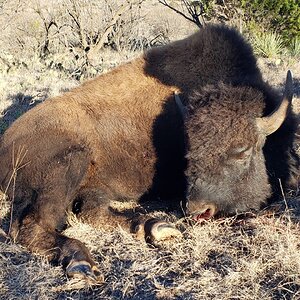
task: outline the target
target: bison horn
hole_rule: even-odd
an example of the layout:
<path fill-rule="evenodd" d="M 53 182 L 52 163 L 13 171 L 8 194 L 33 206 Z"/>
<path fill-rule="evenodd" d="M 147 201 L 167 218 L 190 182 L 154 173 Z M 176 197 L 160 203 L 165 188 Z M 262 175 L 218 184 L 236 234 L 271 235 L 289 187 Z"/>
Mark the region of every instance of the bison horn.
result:
<path fill-rule="evenodd" d="M 282 124 L 284 121 L 286 117 L 288 109 L 292 101 L 293 95 L 293 82 L 292 75 L 291 71 L 288 71 L 287 74 L 284 95 L 283 93 L 283 98 L 281 102 L 277 108 L 272 113 L 267 116 L 255 119 L 259 130 L 262 132 L 266 135 L 269 135 L 276 131 Z"/>

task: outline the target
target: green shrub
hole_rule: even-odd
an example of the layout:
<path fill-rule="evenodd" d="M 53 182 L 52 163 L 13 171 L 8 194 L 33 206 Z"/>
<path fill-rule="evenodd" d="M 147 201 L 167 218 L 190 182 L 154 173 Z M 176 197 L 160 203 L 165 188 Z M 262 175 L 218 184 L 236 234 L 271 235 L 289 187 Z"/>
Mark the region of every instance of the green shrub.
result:
<path fill-rule="evenodd" d="M 283 36 L 284 42 L 288 45 L 290 40 L 297 37 L 300 38 L 300 9 L 299 0 L 251 0 L 253 1 L 241 0 L 241 6 L 244 11 L 247 21 L 253 21 L 259 24 L 265 30 L 270 30 L 275 31 Z"/>
<path fill-rule="evenodd" d="M 300 59 L 300 39 L 299 37 L 295 37 L 297 38 L 294 38 L 291 42 L 289 49 L 290 50 L 290 54 L 295 57 L 299 57 Z"/>
<path fill-rule="evenodd" d="M 259 32 L 255 34 L 254 34 L 252 39 L 252 43 L 255 53 L 262 56 L 269 58 L 275 58 L 279 56 L 283 53 L 285 49 L 284 47 L 283 40 L 280 35 L 274 32 Z"/>

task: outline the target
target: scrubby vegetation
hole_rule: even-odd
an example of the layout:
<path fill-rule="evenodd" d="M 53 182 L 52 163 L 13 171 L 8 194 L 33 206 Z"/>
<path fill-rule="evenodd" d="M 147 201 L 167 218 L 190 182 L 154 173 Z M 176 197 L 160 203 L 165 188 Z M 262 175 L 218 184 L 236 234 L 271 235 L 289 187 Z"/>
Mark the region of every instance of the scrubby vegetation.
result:
<path fill-rule="evenodd" d="M 300 6 L 298 0 L 259 0 L 249 1 L 243 0 L 241 2 L 241 6 L 247 19 L 247 21 L 254 22 L 260 25 L 262 30 L 266 31 L 271 30 L 276 32 L 281 35 L 286 44 L 289 44 L 291 39 L 298 37 L 300 37 Z"/>
<path fill-rule="evenodd" d="M 179 0 L 175 1 L 161 0 L 125 0 L 121 1 L 111 0 L 71 0 L 31 1 L 27 2 L 8 0 L 2 0 L 0 8 L 1 49 L 0 58 L 0 71 L 7 72 L 22 68 L 29 69 L 32 61 L 38 61 L 48 69 L 57 70 L 77 80 L 91 77 L 109 69 L 106 52 L 122 52 L 135 53 L 157 45 L 164 44 L 184 36 L 209 22 L 220 22 L 235 26 L 253 41 L 254 48 L 258 45 L 258 53 L 262 44 L 268 44 L 269 39 L 276 36 L 272 41 L 271 51 L 262 51 L 267 56 L 273 56 L 277 50 L 289 49 L 293 56 L 299 57 L 300 8 L 296 0 L 256 1 L 239 1 L 231 0 L 225 1 L 213 0 L 197 1 Z"/>
<path fill-rule="evenodd" d="M 221 1 L 217 0 L 195 1 L 181 0 L 173 1 L 151 0 L 32 0 L 26 1 L 0 0 L 0 136 L 13 121 L 27 110 L 49 97 L 55 96 L 77 85 L 82 81 L 95 76 L 139 55 L 143 50 L 187 36 L 208 22 L 224 23 L 236 27 L 249 39 L 259 57 L 259 65 L 266 80 L 281 90 L 287 68 L 293 70 L 295 91 L 294 110 L 300 112 L 300 50 L 299 5 L 297 0 L 255 1 Z M 161 248 L 152 248 L 120 228 L 113 228 L 111 232 L 86 226 L 74 219 L 69 219 L 73 227 L 66 230 L 67 235 L 83 240 L 91 250 L 104 276 L 104 282 L 96 284 L 66 278 L 61 268 L 52 266 L 42 257 L 28 253 L 25 249 L 0 234 L 0 299 L 226 299 L 300 299 L 299 229 L 300 211 L 299 199 L 286 191 L 287 196 L 276 207 L 270 208 L 259 215 L 242 218 L 228 218 L 191 226 L 171 215 L 162 214 L 166 218 L 172 220 L 183 232 L 183 239 L 164 244 Z M 7 229 L 10 217 L 9 212 L 10 202 L 0 194 L 0 228 Z"/>

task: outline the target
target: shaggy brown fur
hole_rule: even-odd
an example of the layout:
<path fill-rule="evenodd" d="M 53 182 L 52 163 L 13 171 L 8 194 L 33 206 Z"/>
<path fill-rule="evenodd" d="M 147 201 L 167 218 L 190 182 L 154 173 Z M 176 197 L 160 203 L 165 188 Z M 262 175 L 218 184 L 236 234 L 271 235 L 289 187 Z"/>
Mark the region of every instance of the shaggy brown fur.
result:
<path fill-rule="evenodd" d="M 188 154 L 189 167 L 187 172 L 191 187 L 190 196 L 190 206 L 196 204 L 201 211 L 201 200 L 204 204 L 213 203 L 220 214 L 231 214 L 248 211 L 252 209 L 259 209 L 263 201 L 271 195 L 271 188 L 268 181 L 262 149 L 266 137 L 257 130 L 255 118 L 261 115 L 263 110 L 263 95 L 256 90 L 246 87 L 232 87 L 222 84 L 215 86 L 206 86 L 201 93 L 197 93 L 191 100 L 191 115 L 186 125 L 190 144 L 190 150 Z M 203 160 L 203 156 L 210 159 Z M 195 206 L 191 211 L 196 211 Z M 201 140 L 197 137 L 201 135 Z"/>
<path fill-rule="evenodd" d="M 86 261 L 94 267 L 92 259 L 82 243 L 68 238 L 60 234 L 66 223 L 66 212 L 72 210 L 83 218 L 98 225 L 112 222 L 123 223 L 125 219 L 120 216 L 113 219 L 109 206 L 110 200 L 131 200 L 142 201 L 159 199 L 171 207 L 185 207 L 188 184 L 191 190 L 188 195 L 195 212 L 205 204 L 213 202 L 218 214 L 229 214 L 257 208 L 272 194 L 266 171 L 271 175 L 269 180 L 275 193 L 277 178 L 282 178 L 284 185 L 293 177 L 289 165 L 298 165 L 298 157 L 294 155 L 292 148 L 296 124 L 294 115 L 290 112 L 283 126 L 268 138 L 262 153 L 265 137 L 258 133 L 254 118 L 273 112 L 281 98 L 263 82 L 251 49 L 235 31 L 223 27 L 209 26 L 188 38 L 163 47 L 152 49 L 143 56 L 93 80 L 89 81 L 61 96 L 46 101 L 19 118 L 5 133 L 0 143 L 0 183 L 14 202 L 13 207 L 14 224 L 12 234 L 15 239 L 32 250 L 49 255 L 50 259 L 57 261 L 67 266 L 71 260 Z M 185 122 L 174 100 L 174 91 L 180 92 L 181 98 L 188 107 L 189 115 Z M 276 155 L 271 150 L 275 144 L 277 148 Z"/>

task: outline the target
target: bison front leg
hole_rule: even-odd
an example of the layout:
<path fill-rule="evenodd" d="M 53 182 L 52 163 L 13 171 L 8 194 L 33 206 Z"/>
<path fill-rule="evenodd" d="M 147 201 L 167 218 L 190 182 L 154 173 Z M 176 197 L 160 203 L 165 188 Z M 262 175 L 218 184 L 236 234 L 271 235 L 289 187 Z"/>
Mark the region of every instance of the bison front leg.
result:
<path fill-rule="evenodd" d="M 176 238 L 181 238 L 182 234 L 172 223 L 156 218 L 152 218 L 145 214 L 140 214 L 135 211 L 136 212 L 121 214 L 117 214 L 110 210 L 108 206 L 104 208 L 102 207 L 95 208 L 80 214 L 79 215 L 82 220 L 94 226 L 102 229 L 105 228 L 115 228 L 118 226 L 122 226 L 122 228 L 136 235 L 137 238 L 155 246 L 159 246 L 160 245 L 167 240 L 170 240 Z M 139 216 L 135 216 L 137 213 Z"/>
<path fill-rule="evenodd" d="M 30 213 L 23 218 L 16 235 L 14 233 L 14 237 L 17 242 L 25 246 L 29 251 L 43 255 L 44 255 L 52 262 L 56 264 L 61 264 L 64 268 L 68 276 L 76 276 L 78 275 L 95 279 L 100 275 L 100 273 L 88 250 L 84 244 L 75 239 L 69 238 L 60 233 L 53 230 L 41 221 L 38 221 L 36 216 L 34 213 Z"/>
<path fill-rule="evenodd" d="M 166 221 L 156 218 L 151 217 L 147 211 L 143 208 L 135 205 L 131 208 L 123 209 L 122 212 L 111 207 L 106 195 L 102 191 L 93 189 L 95 190 L 88 190 L 82 191 L 72 205 L 77 209 L 73 210 L 81 220 L 95 227 L 103 229 L 112 229 L 119 226 L 128 231 L 135 234 L 138 239 L 143 240 L 143 238 L 146 242 L 157 246 L 161 243 L 169 239 L 178 238 L 182 236 L 181 232 L 172 224 Z"/>
<path fill-rule="evenodd" d="M 167 240 L 171 240 L 175 238 L 181 238 L 182 234 L 175 226 L 175 225 L 169 222 L 156 218 L 151 218 L 144 216 L 139 218 L 132 223 L 132 227 L 131 229 L 133 233 L 135 233 L 138 239 L 144 239 L 146 242 L 155 246 L 159 246 Z"/>

